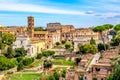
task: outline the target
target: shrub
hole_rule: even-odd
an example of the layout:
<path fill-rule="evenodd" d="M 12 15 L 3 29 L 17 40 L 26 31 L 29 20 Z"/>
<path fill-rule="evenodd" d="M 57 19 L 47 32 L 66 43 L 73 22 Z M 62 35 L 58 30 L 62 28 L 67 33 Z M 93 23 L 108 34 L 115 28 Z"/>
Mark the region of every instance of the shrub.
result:
<path fill-rule="evenodd" d="M 0 71 L 2 71 L 10 69 L 15 67 L 17 63 L 16 62 L 15 60 L 7 59 L 6 57 L 2 56 L 0 56 Z"/>
<path fill-rule="evenodd" d="M 36 59 L 41 59 L 43 55 L 41 53 L 37 55 Z"/>
<path fill-rule="evenodd" d="M 66 72 L 65 68 L 62 72 L 62 77 L 65 78 L 66 76 Z"/>
<path fill-rule="evenodd" d="M 87 44 L 83 45 L 79 45 L 79 52 L 84 53 L 97 53 L 98 51 L 97 47 L 95 46 L 97 45 L 91 44 Z"/>
<path fill-rule="evenodd" d="M 17 67 L 17 71 L 23 70 L 24 66 L 22 62 L 20 62 Z"/>
<path fill-rule="evenodd" d="M 75 61 L 77 65 L 79 65 L 77 64 L 81 61 L 81 57 L 77 58 L 76 57 Z"/>
<path fill-rule="evenodd" d="M 60 76 L 60 73 L 58 71 L 54 71 L 54 74 L 55 80 L 59 80 Z"/>
<path fill-rule="evenodd" d="M 104 45 L 104 44 L 100 43 L 98 45 L 98 50 L 100 51 L 105 50 Z M 106 49 L 109 49 L 109 45 L 107 44 L 105 44 L 105 45 Z"/>
<path fill-rule="evenodd" d="M 53 63 L 51 63 L 53 62 L 49 60 L 45 60 L 43 66 L 44 64 L 44 68 L 49 68 L 47 69 L 51 68 Z"/>
<path fill-rule="evenodd" d="M 67 42 L 63 40 L 62 39 L 61 43 L 64 44 Z"/>
<path fill-rule="evenodd" d="M 15 48 L 15 53 L 16 53 L 15 57 L 24 57 L 27 53 L 27 51 L 23 48 L 17 48 L 16 50 Z"/>
<path fill-rule="evenodd" d="M 18 57 L 17 60 L 19 64 L 23 59 L 23 57 Z"/>
<path fill-rule="evenodd" d="M 23 61 L 23 65 L 27 66 L 32 63 L 34 62 L 34 58 L 25 58 Z"/>
<path fill-rule="evenodd" d="M 58 42 L 56 42 L 57 47 L 59 45 L 61 44 Z"/>
<path fill-rule="evenodd" d="M 72 46 L 70 44 L 66 44 L 65 47 L 67 49 L 68 49 Z"/>
<path fill-rule="evenodd" d="M 82 74 L 79 76 L 79 80 L 83 80 L 84 74 Z"/>
<path fill-rule="evenodd" d="M 56 80 L 54 76 L 52 74 L 50 77 L 49 75 L 49 80 Z"/>
<path fill-rule="evenodd" d="M 0 41 L 0 49 L 4 49 L 5 45 L 5 44 L 2 43 L 2 41 Z"/>
<path fill-rule="evenodd" d="M 14 48 L 13 50 L 12 46 L 9 46 L 6 51 L 5 53 L 4 51 L 4 55 L 8 58 L 13 58 L 15 55 Z"/>
<path fill-rule="evenodd" d="M 97 78 L 93 78 L 92 80 L 97 80 Z"/>

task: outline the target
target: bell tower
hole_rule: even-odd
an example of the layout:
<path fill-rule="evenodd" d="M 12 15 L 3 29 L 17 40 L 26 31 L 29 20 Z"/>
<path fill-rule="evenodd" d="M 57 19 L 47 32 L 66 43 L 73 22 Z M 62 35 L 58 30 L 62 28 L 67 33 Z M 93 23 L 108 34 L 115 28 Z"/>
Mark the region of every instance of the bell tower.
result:
<path fill-rule="evenodd" d="M 28 16 L 28 34 L 30 38 L 34 37 L 34 17 L 32 16 Z"/>

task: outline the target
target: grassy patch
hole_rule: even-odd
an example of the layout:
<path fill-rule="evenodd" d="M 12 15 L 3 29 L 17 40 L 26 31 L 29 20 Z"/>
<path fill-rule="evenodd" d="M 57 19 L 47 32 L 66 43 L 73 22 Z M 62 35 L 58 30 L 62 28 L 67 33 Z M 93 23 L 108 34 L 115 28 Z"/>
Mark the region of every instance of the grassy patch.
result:
<path fill-rule="evenodd" d="M 33 63 L 28 66 L 24 67 L 27 68 L 29 68 L 36 67 L 42 64 L 44 62 L 40 60 L 35 60 Z"/>
<path fill-rule="evenodd" d="M 22 72 L 37 72 L 37 70 L 25 70 Z"/>
<path fill-rule="evenodd" d="M 8 80 L 32 80 L 36 79 L 39 80 L 41 74 L 22 74 L 22 77 L 21 74 L 11 74 L 13 75 L 8 75 L 6 76 L 11 76 L 11 79 L 7 78 L 5 79 Z"/>
<path fill-rule="evenodd" d="M 70 66 L 74 65 L 74 62 L 72 61 L 67 60 L 69 61 L 67 61 L 63 59 L 56 59 L 53 61 L 54 65 L 66 65 Z"/>

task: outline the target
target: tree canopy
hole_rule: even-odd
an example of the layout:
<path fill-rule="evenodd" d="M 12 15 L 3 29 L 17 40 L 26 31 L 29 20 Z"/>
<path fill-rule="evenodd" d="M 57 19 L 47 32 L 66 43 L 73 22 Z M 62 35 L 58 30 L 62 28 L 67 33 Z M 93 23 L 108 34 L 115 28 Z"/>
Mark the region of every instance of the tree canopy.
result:
<path fill-rule="evenodd" d="M 92 38 L 91 37 L 90 44 L 94 44 L 95 46 L 96 42 L 93 38 Z"/>
<path fill-rule="evenodd" d="M 44 64 L 44 68 L 47 69 L 51 68 L 53 63 L 51 63 L 53 62 L 49 60 L 45 60 L 43 66 Z"/>
<path fill-rule="evenodd" d="M 105 27 L 103 26 L 95 26 L 97 27 L 93 28 L 93 31 L 96 32 L 101 32 L 105 30 Z"/>
<path fill-rule="evenodd" d="M 111 24 L 104 24 L 103 27 L 104 25 L 105 29 L 109 29 L 113 28 L 113 25 Z"/>
<path fill-rule="evenodd" d="M 36 27 L 35 26 L 34 31 L 43 31 L 46 30 L 42 27 Z"/>
<path fill-rule="evenodd" d="M 2 33 L 2 41 L 4 44 L 11 45 L 15 40 L 15 35 L 11 33 Z"/>
<path fill-rule="evenodd" d="M 14 60 L 7 59 L 6 57 L 2 56 L 0 56 L 0 71 L 7 70 L 12 68 L 16 66 L 14 65 L 16 65 Z"/>
<path fill-rule="evenodd" d="M 13 46 L 9 46 L 5 52 L 4 51 L 4 55 L 8 58 L 13 58 L 15 56 L 15 52 L 13 48 L 11 47 Z"/>
<path fill-rule="evenodd" d="M 119 31 L 120 29 L 120 24 L 116 24 L 118 25 L 115 25 L 114 30 Z"/>
<path fill-rule="evenodd" d="M 27 52 L 23 47 L 21 48 L 16 48 L 15 51 L 16 55 L 15 53 L 15 57 L 24 57 L 27 53 Z"/>
<path fill-rule="evenodd" d="M 91 44 L 87 44 L 83 45 L 79 45 L 79 51 L 82 53 L 97 53 L 98 51 L 97 47 L 95 46 L 97 45 Z"/>
<path fill-rule="evenodd" d="M 113 65 L 113 74 L 109 76 L 110 77 L 106 80 L 120 80 L 120 74 L 119 76 L 120 72 L 120 57 L 118 57 L 115 61 Z"/>

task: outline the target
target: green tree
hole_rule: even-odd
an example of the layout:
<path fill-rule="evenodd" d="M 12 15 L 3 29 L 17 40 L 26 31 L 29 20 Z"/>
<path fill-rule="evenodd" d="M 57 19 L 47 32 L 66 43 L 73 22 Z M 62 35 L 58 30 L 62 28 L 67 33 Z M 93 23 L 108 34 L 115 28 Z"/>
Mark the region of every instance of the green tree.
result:
<path fill-rule="evenodd" d="M 82 74 L 79 76 L 79 80 L 83 80 L 84 74 Z"/>
<path fill-rule="evenodd" d="M 84 47 L 85 46 L 80 44 L 78 46 L 80 54 L 81 53 L 85 53 Z"/>
<path fill-rule="evenodd" d="M 43 56 L 41 53 L 37 55 L 36 59 L 41 59 Z"/>
<path fill-rule="evenodd" d="M 79 57 L 75 59 L 76 64 L 79 65 L 77 64 L 81 61 L 81 57 Z"/>
<path fill-rule="evenodd" d="M 20 62 L 17 67 L 17 71 L 19 71 L 23 70 L 24 66 L 22 62 Z"/>
<path fill-rule="evenodd" d="M 42 52 L 42 56 L 48 57 L 49 56 L 53 56 L 55 53 L 55 51 L 47 50 L 49 51 L 44 51 Z"/>
<path fill-rule="evenodd" d="M 19 57 L 18 56 L 17 61 L 19 64 L 22 60 L 23 62 L 23 57 Z"/>
<path fill-rule="evenodd" d="M 35 26 L 34 31 L 43 31 L 46 30 L 42 28 L 44 27 L 36 27 Z"/>
<path fill-rule="evenodd" d="M 119 31 L 120 29 L 120 24 L 117 24 L 114 28 L 114 30 Z"/>
<path fill-rule="evenodd" d="M 94 32 L 99 32 L 102 40 L 103 42 L 104 45 L 105 43 L 103 36 L 103 32 L 105 29 L 105 27 L 103 26 L 98 26 L 94 28 L 93 29 Z M 105 48 L 105 45 L 104 46 Z"/>
<path fill-rule="evenodd" d="M 109 76 L 107 80 L 120 80 L 120 74 L 119 76 L 120 72 L 120 57 L 118 57 L 115 61 L 113 65 L 113 74 Z"/>
<path fill-rule="evenodd" d="M 66 76 L 66 70 L 64 68 L 62 72 L 62 77 L 65 78 Z"/>
<path fill-rule="evenodd" d="M 104 24 L 103 27 L 104 25 L 105 29 L 109 29 L 113 28 L 113 25 L 111 24 Z"/>
<path fill-rule="evenodd" d="M 23 65 L 27 66 L 34 62 L 34 58 L 25 58 L 23 61 Z"/>
<path fill-rule="evenodd" d="M 63 40 L 62 39 L 61 43 L 64 44 L 67 42 Z"/>
<path fill-rule="evenodd" d="M 110 24 L 104 24 L 106 25 L 98 26 L 97 26 L 94 28 L 93 29 L 94 32 L 99 32 L 103 43 L 104 45 L 105 50 L 106 50 L 104 37 L 103 36 L 103 31 L 110 29 L 114 26 Z"/>
<path fill-rule="evenodd" d="M 2 42 L 1 40 L 0 42 L 0 49 L 4 49 L 5 46 Z"/>
<path fill-rule="evenodd" d="M 111 80 L 120 80 L 120 74 L 119 76 L 120 72 L 120 57 L 118 57 L 115 61 L 113 68 L 114 72 L 113 70 L 113 79 Z"/>
<path fill-rule="evenodd" d="M 54 73 L 55 80 L 59 80 L 60 76 L 60 73 L 59 72 L 55 70 Z"/>
<path fill-rule="evenodd" d="M 15 51 L 16 55 L 15 53 L 15 57 L 24 57 L 27 53 L 27 52 L 23 47 L 21 48 L 16 48 Z"/>
<path fill-rule="evenodd" d="M 43 66 L 44 64 L 44 68 L 47 69 L 51 68 L 53 63 L 51 63 L 53 62 L 49 60 L 45 60 Z"/>
<path fill-rule="evenodd" d="M 79 49 L 80 53 L 93 53 L 93 54 L 98 52 L 98 50 L 96 46 L 97 45 L 91 44 L 86 44 L 84 45 L 79 45 Z"/>
<path fill-rule="evenodd" d="M 104 45 L 104 44 L 100 43 L 98 45 L 98 50 L 100 51 L 105 50 Z M 109 49 L 109 45 L 107 43 L 106 45 L 105 43 L 106 50 Z"/>
<path fill-rule="evenodd" d="M 96 45 L 96 43 L 94 39 L 92 38 L 91 37 L 90 44 L 92 44 Z"/>
<path fill-rule="evenodd" d="M 92 80 L 97 80 L 97 78 L 93 78 Z"/>
<path fill-rule="evenodd" d="M 69 44 L 65 44 L 65 48 L 68 49 L 72 46 Z"/>
<path fill-rule="evenodd" d="M 11 45 L 15 40 L 15 35 L 11 33 L 3 33 L 2 36 L 2 41 L 4 44 Z"/>
<path fill-rule="evenodd" d="M 58 42 L 56 42 L 57 47 L 59 45 L 61 44 Z"/>
<path fill-rule="evenodd" d="M 54 76 L 52 74 L 50 77 L 49 75 L 49 80 L 56 80 Z"/>
<path fill-rule="evenodd" d="M 7 48 L 7 52 L 6 50 L 4 54 L 7 58 L 13 58 L 15 55 L 14 48 L 13 50 L 12 46 L 10 46 Z"/>
<path fill-rule="evenodd" d="M 15 64 L 14 60 L 11 60 L 3 56 L 0 56 L 0 71 L 2 71 L 10 69 L 16 66 L 16 62 Z"/>
<path fill-rule="evenodd" d="M 118 31 L 116 36 L 115 37 L 115 38 L 119 45 L 120 41 L 120 31 Z"/>
<path fill-rule="evenodd" d="M 118 46 L 120 42 L 119 41 L 117 38 L 113 37 L 110 43 L 111 46 Z"/>

